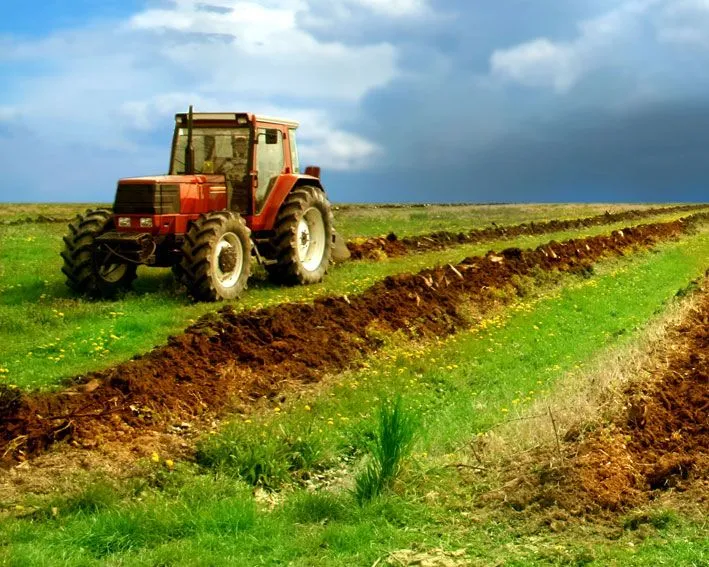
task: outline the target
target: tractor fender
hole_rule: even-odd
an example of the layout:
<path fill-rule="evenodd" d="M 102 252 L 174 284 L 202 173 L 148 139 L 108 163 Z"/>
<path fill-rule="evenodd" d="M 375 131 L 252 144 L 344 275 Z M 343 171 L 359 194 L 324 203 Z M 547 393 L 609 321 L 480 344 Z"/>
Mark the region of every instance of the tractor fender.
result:
<path fill-rule="evenodd" d="M 278 213 L 283 203 L 292 190 L 300 186 L 306 185 L 316 187 L 324 192 L 325 190 L 319 178 L 310 175 L 296 174 L 284 174 L 280 175 L 268 197 L 262 210 L 251 218 L 249 224 L 254 232 L 263 231 L 268 231 L 273 229 Z"/>

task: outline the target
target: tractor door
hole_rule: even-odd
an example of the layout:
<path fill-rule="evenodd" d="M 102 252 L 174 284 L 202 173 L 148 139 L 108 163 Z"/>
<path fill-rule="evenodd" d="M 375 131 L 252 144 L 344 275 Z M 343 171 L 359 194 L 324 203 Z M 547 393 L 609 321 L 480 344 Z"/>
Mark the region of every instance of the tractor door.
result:
<path fill-rule="evenodd" d="M 283 173 L 286 166 L 284 137 L 284 129 L 274 125 L 267 127 L 259 125 L 256 132 L 258 142 L 256 146 L 257 184 L 255 192 L 255 210 L 257 214 L 262 210 L 279 176 Z"/>

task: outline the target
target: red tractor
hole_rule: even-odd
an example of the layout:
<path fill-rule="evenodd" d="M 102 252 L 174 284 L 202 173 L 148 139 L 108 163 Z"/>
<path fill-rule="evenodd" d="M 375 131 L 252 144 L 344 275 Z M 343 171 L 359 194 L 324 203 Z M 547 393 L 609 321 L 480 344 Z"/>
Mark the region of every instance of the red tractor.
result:
<path fill-rule="evenodd" d="M 296 144 L 296 122 L 244 113 L 193 113 L 191 106 L 188 113 L 177 114 L 168 175 L 120 179 L 112 212 L 104 209 L 88 211 L 70 224 L 62 254 L 67 285 L 77 292 L 100 297 L 109 297 L 130 287 L 139 265 L 172 267 L 174 274 L 196 300 L 211 301 L 237 298 L 246 287 L 253 257 L 264 266 L 270 277 L 283 284 L 311 284 L 322 280 L 332 260 L 333 249 L 346 256 L 346 249 L 335 233 L 331 208 L 320 180 L 320 168 L 308 167 L 301 175 Z"/>

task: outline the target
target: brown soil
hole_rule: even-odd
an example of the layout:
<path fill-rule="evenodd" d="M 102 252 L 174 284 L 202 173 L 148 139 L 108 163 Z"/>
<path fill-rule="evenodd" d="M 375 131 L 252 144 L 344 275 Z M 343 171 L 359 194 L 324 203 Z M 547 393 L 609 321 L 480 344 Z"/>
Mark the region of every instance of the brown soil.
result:
<path fill-rule="evenodd" d="M 76 378 L 72 387 L 56 393 L 23 393 L 5 388 L 0 391 L 0 455 L 7 464 L 33 456 L 61 439 L 90 449 L 115 439 L 131 441 L 151 431 L 162 432 L 180 422 L 210 418 L 262 397 L 276 397 L 289 384 L 317 381 L 325 375 L 355 365 L 360 356 L 377 350 L 382 340 L 370 330 L 398 331 L 421 337 L 448 335 L 469 324 L 464 314 L 471 304 L 483 310 L 496 301 L 511 301 L 513 293 L 502 296 L 494 290 L 513 289 L 514 282 L 538 269 L 582 273 L 603 256 L 621 255 L 636 248 L 649 248 L 660 240 L 679 236 L 709 215 L 701 212 L 687 219 L 614 231 L 611 235 L 549 243 L 532 250 L 508 249 L 499 254 L 468 258 L 460 264 L 389 277 L 357 296 L 320 298 L 312 304 L 284 304 L 266 309 L 236 314 L 228 305 L 215 316 L 203 319 L 148 354 L 109 369 Z"/>
<path fill-rule="evenodd" d="M 545 222 L 533 222 L 510 226 L 498 226 L 494 224 L 490 227 L 473 230 L 467 233 L 437 232 L 431 234 L 400 238 L 394 232 L 385 237 L 370 238 L 362 242 L 355 241 L 346 243 L 353 260 L 361 259 L 376 260 L 383 256 L 392 257 L 405 255 L 411 252 L 421 252 L 444 249 L 453 245 L 477 243 L 504 238 L 512 238 L 525 235 L 538 235 L 605 225 L 619 222 L 637 220 L 668 213 L 694 211 L 706 207 L 706 205 L 683 205 L 679 206 L 645 209 L 636 209 L 570 220 L 553 220 Z"/>
<path fill-rule="evenodd" d="M 684 489 L 688 481 L 709 477 L 709 293 L 705 293 L 699 306 L 683 324 L 674 330 L 674 338 L 666 350 L 666 367 L 648 382 L 634 387 L 627 392 L 627 411 L 613 425 L 596 433 L 578 446 L 578 455 L 574 461 L 574 475 L 586 495 L 601 506 L 612 509 L 640 503 L 652 497 L 655 491 L 671 488 Z"/>
<path fill-rule="evenodd" d="M 701 292 L 698 307 L 678 326 L 669 330 L 664 344 L 647 369 L 651 377 L 627 387 L 622 400 L 622 411 L 610 422 L 585 434 L 580 433 L 584 426 L 570 428 L 561 447 L 562 461 L 556 450 L 549 448 L 537 451 L 525 465 L 517 464 L 517 470 L 532 471 L 516 476 L 509 484 L 510 490 L 495 491 L 488 496 L 493 500 L 502 495 L 515 508 L 560 508 L 574 515 L 596 514 L 621 511 L 661 498 L 669 488 L 679 492 L 689 491 L 694 502 L 699 503 L 698 495 L 709 486 L 709 289 Z M 703 505 L 709 512 L 709 502 L 704 491 Z"/>

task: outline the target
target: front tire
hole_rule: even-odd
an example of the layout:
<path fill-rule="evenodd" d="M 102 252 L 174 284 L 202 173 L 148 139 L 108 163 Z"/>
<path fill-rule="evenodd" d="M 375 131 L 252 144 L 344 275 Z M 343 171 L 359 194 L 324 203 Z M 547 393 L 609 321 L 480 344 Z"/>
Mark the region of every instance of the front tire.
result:
<path fill-rule="evenodd" d="M 183 255 L 178 272 L 194 299 L 201 301 L 231 300 L 236 298 L 247 288 L 247 281 L 250 274 L 251 248 L 250 232 L 242 218 L 226 210 L 202 215 L 192 226 L 186 235 L 182 251 Z"/>
<path fill-rule="evenodd" d="M 273 241 L 275 256 L 275 263 L 265 265 L 269 275 L 277 282 L 289 285 L 318 283 L 324 278 L 331 261 L 334 233 L 334 222 L 330 204 L 321 189 L 310 186 L 303 186 L 295 189 L 289 194 L 278 213 L 274 227 L 275 235 Z"/>
<path fill-rule="evenodd" d="M 111 297 L 121 291 L 128 290 L 136 276 L 137 265 L 130 263 L 118 263 L 106 264 L 96 257 L 95 239 L 112 227 L 112 215 L 110 211 L 104 209 L 88 210 L 85 214 L 78 216 L 68 227 L 70 232 L 63 238 L 65 245 L 64 249 L 61 253 L 64 263 L 62 270 L 67 279 L 66 284 L 75 292 L 97 297 Z"/>

